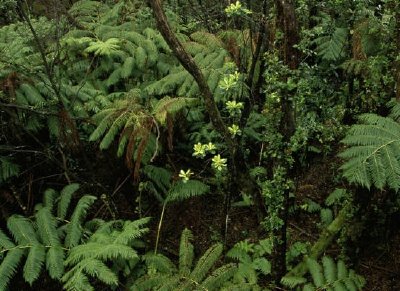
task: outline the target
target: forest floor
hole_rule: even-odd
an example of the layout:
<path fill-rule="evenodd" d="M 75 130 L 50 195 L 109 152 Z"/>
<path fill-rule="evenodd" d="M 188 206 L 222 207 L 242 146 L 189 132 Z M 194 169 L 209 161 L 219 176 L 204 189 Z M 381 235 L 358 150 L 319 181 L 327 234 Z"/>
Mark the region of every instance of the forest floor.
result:
<path fill-rule="evenodd" d="M 186 227 L 193 231 L 196 256 L 203 254 L 213 243 L 224 241 L 225 215 L 223 208 L 223 197 L 209 194 L 203 197 L 198 197 L 167 207 L 160 237 L 160 251 L 173 259 L 178 259 L 179 251 L 179 241 L 182 230 Z M 344 255 L 351 259 L 352 267 L 368 281 L 364 290 L 373 291 L 400 290 L 400 225 L 399 217 L 394 217 L 391 222 L 391 230 L 387 231 L 384 237 L 371 237 L 368 231 L 364 231 L 353 241 L 354 248 L 346 248 Z M 334 156 L 314 159 L 307 169 L 302 171 L 296 179 L 296 204 L 300 205 L 307 199 L 311 199 L 316 202 L 322 204 L 324 200 L 338 185 L 332 183 L 338 175 L 340 160 Z M 256 212 L 250 207 L 236 207 L 231 209 L 227 235 L 225 241 L 228 249 L 237 242 L 246 239 L 253 241 L 263 238 L 265 234 L 260 226 Z M 304 211 L 296 211 L 291 217 L 289 223 L 289 233 L 293 241 L 317 241 L 320 230 L 318 225 L 319 213 L 308 213 Z M 112 198 L 112 205 L 119 218 L 126 219 L 133 219 L 138 216 L 132 196 L 132 187 L 127 182 Z M 19 275 L 12 280 L 11 290 L 60 290 L 61 286 L 44 275 L 31 287 L 23 282 L 23 278 Z M 147 212 L 142 215 L 153 217 L 150 227 L 150 232 L 146 239 L 150 247 L 154 246 L 161 207 L 157 204 L 148 205 Z M 93 208 L 92 216 L 108 219 L 112 218 L 111 212 L 104 207 L 103 202 L 98 201 Z M 325 253 L 334 256 L 341 254 L 341 244 L 337 241 Z M 125 174 L 122 166 L 121 169 L 114 169 L 120 176 L 114 189 L 123 184 Z M 14 209 L 5 209 L 9 203 L 1 203 L 2 212 L 12 213 Z M 97 180 L 110 179 L 110 174 L 107 170 L 103 175 L 98 176 Z M 99 290 L 108 290 L 101 287 Z"/>

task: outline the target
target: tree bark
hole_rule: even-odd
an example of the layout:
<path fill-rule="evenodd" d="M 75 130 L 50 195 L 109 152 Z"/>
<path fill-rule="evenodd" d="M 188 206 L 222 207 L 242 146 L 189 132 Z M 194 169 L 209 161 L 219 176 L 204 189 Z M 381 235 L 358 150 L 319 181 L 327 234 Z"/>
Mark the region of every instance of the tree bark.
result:
<path fill-rule="evenodd" d="M 233 143 L 226 126 L 222 119 L 219 111 L 215 102 L 211 91 L 200 69 L 190 54 L 187 53 L 180 41 L 179 41 L 169 25 L 160 0 L 148 0 L 149 3 L 153 11 L 158 29 L 173 52 L 183 67 L 192 75 L 198 85 L 204 101 L 205 106 L 210 118 L 212 124 L 217 131 L 222 135 L 224 139 L 231 148 L 233 147 Z"/>
<path fill-rule="evenodd" d="M 292 0 L 275 0 L 277 12 L 277 24 L 279 29 L 284 33 L 283 44 L 281 49 L 284 62 L 291 70 L 296 70 L 299 65 L 299 51 L 294 47 L 299 41 L 299 29 L 295 11 L 295 6 Z M 287 240 L 287 225 L 289 213 L 289 196 L 291 189 L 284 189 L 282 208 L 279 215 L 283 222 L 283 226 L 274 232 L 276 238 L 279 242 L 275 249 L 273 261 L 274 277 L 276 283 L 279 284 L 281 279 L 287 272 L 286 262 Z M 289 149 L 290 139 L 295 131 L 295 127 L 294 112 L 292 98 L 293 92 L 287 91 L 281 95 L 281 101 L 282 119 L 280 123 L 280 131 L 283 137 L 283 148 L 284 154 L 290 155 Z M 290 181 L 293 176 L 292 166 L 284 158 L 279 160 L 277 164 L 286 169 L 286 180 Z"/>

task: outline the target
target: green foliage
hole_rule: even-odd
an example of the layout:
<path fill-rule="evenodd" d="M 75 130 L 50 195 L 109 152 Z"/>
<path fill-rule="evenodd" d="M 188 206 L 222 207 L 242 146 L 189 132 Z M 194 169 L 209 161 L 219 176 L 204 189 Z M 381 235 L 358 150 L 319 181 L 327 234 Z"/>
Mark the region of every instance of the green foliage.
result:
<path fill-rule="evenodd" d="M 344 291 L 361 290 L 365 284 L 364 278 L 356 274 L 353 270 L 349 269 L 342 260 L 335 262 L 331 257 L 324 256 L 322 259 L 322 264 L 310 258 L 307 259 L 307 265 L 308 271 L 311 276 L 311 280 L 309 283 L 304 277 L 290 276 L 284 276 L 281 281 L 285 286 L 292 288 L 299 286 L 303 286 L 302 291 L 323 290 L 333 290 Z"/>
<path fill-rule="evenodd" d="M 118 273 L 122 271 L 128 274 L 138 260 L 138 256 L 133 247 L 138 245 L 138 239 L 148 231 L 144 226 L 150 220 L 146 218 L 134 221 L 114 221 L 110 222 L 98 221 L 96 230 L 92 232 L 84 227 L 83 223 L 86 219 L 88 209 L 96 199 L 94 196 L 86 195 L 81 197 L 74 208 L 70 210 L 71 214 L 69 221 L 66 220 L 71 197 L 79 188 L 79 184 L 69 184 L 59 193 L 51 188 L 45 191 L 43 204 L 35 205 L 36 213 L 31 219 L 18 215 L 11 216 L 7 221 L 8 232 L 12 235 L 13 239 L 0 229 L 0 290 L 6 290 L 8 284 L 17 271 L 18 265 L 23 263 L 23 279 L 31 285 L 37 280 L 45 267 L 51 279 L 63 281 L 65 290 L 94 290 L 90 283 L 91 278 L 95 278 L 109 285 L 114 286 L 118 284 Z M 110 267 L 110 261 L 115 265 Z"/>
<path fill-rule="evenodd" d="M 261 276 L 265 276 L 271 274 L 271 262 L 265 257 L 272 254 L 272 241 L 269 239 L 260 240 L 257 244 L 248 242 L 247 240 L 236 243 L 234 247 L 227 252 L 226 256 L 233 259 L 238 262 L 238 267 L 237 271 L 234 276 L 233 281 L 236 284 L 241 284 L 245 283 L 249 286 L 257 287 L 258 280 Z"/>
<path fill-rule="evenodd" d="M 344 176 L 351 182 L 369 188 L 372 186 L 382 190 L 384 186 L 397 190 L 400 188 L 399 178 L 400 172 L 399 158 L 400 160 L 400 125 L 392 119 L 387 117 L 383 117 L 373 114 L 364 114 L 359 119 L 362 124 L 353 125 L 345 138 L 342 142 L 349 147 L 339 155 L 347 161 L 341 167 Z"/>
<path fill-rule="evenodd" d="M 4 183 L 5 182 L 12 177 L 16 176 L 19 174 L 20 170 L 20 166 L 12 162 L 12 159 L 8 158 L 9 157 L 0 156 L 0 184 Z"/>
<path fill-rule="evenodd" d="M 194 250 L 191 242 L 192 236 L 191 232 L 186 228 L 182 233 L 181 237 L 179 255 L 179 266 L 175 267 L 172 261 L 166 257 L 160 254 L 146 254 L 145 259 L 148 270 L 147 274 L 138 279 L 130 288 L 130 290 L 220 290 L 221 287 L 232 278 L 236 270 L 235 264 L 227 264 L 215 269 L 214 266 L 221 255 L 223 248 L 222 244 L 216 244 L 208 249 L 193 266 Z M 213 268 L 214 270 L 210 273 Z"/>

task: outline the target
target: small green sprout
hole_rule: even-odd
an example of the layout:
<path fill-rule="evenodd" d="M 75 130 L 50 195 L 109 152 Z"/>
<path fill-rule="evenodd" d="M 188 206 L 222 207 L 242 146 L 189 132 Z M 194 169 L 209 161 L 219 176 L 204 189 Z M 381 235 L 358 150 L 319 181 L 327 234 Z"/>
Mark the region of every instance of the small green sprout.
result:
<path fill-rule="evenodd" d="M 227 167 L 227 159 L 223 158 L 221 158 L 220 154 L 216 155 L 212 158 L 212 167 L 217 170 L 220 171 L 221 171 Z"/>

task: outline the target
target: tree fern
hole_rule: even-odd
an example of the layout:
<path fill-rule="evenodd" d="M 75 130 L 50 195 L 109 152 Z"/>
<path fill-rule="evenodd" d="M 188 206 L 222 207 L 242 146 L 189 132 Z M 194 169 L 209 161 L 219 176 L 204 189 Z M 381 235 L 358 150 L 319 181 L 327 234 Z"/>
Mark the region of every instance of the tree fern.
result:
<path fill-rule="evenodd" d="M 373 114 L 365 114 L 360 117 L 361 124 L 353 125 L 342 142 L 349 147 L 339 155 L 346 160 L 341 168 L 345 177 L 351 182 L 370 188 L 372 185 L 380 189 L 386 186 L 396 190 L 400 189 L 400 166 L 399 162 L 400 156 L 400 125 L 392 119 L 378 116 Z"/>
<path fill-rule="evenodd" d="M 303 291 L 327 290 L 344 291 L 362 290 L 365 283 L 365 280 L 360 276 L 356 274 L 353 270 L 349 270 L 342 260 L 335 262 L 332 258 L 325 256 L 322 259 L 322 264 L 313 259 L 307 258 L 307 264 L 308 270 L 311 276 L 311 280 L 309 283 L 304 277 L 288 276 L 283 277 L 281 281 L 285 286 L 292 288 L 303 285 Z"/>
<path fill-rule="evenodd" d="M 91 223 L 97 226 L 94 230 L 84 229 L 83 221 L 85 220 L 88 208 L 96 198 L 87 194 L 81 197 L 72 212 L 71 218 L 67 222 L 69 204 L 72 196 L 79 188 L 79 184 L 69 184 L 59 193 L 52 189 L 45 190 L 45 202 L 35 206 L 36 214 L 30 219 L 17 215 L 11 216 L 7 221 L 7 228 L 13 239 L 0 229 L 0 290 L 6 290 L 8 283 L 15 274 L 19 265 L 23 265 L 22 273 L 25 281 L 32 285 L 38 278 L 45 268 L 52 279 L 59 280 L 64 283 L 64 288 L 68 290 L 93 290 L 90 278 L 99 280 L 110 286 L 116 286 L 118 282 L 118 274 L 123 271 L 127 275 L 138 261 L 138 255 L 133 247 L 140 245 L 138 241 L 148 230 L 145 226 L 150 219 L 145 218 L 135 221 L 118 221 L 106 222 L 98 220 Z M 56 217 L 54 213 L 60 214 L 62 217 Z M 86 237 L 81 237 L 84 231 Z"/>

